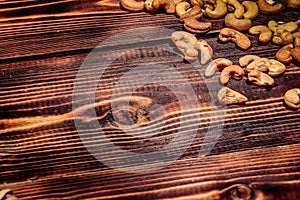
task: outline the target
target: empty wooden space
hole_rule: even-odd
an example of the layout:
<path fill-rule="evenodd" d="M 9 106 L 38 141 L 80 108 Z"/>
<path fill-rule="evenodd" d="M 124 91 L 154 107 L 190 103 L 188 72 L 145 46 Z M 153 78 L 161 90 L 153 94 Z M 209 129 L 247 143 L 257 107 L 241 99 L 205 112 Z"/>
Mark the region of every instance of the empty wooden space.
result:
<path fill-rule="evenodd" d="M 276 78 L 274 87 L 259 87 L 247 81 L 246 75 L 241 81 L 231 80 L 227 86 L 247 96 L 249 100 L 245 104 L 224 106 L 217 103 L 216 95 L 221 86 L 218 78 L 219 72 L 212 78 L 204 78 L 205 66 L 184 62 L 182 56 L 171 41 L 170 32 L 183 29 L 183 25 L 175 15 L 162 13 L 129 12 L 121 8 L 118 0 L 36 0 L 14 1 L 0 1 L 0 165 L 0 189 L 13 189 L 15 195 L 21 199 L 205 199 L 232 199 L 232 194 L 245 199 L 249 195 L 258 200 L 300 199 L 300 111 L 288 109 L 283 101 L 283 94 L 291 88 L 300 87 L 300 64 L 295 62 L 287 66 L 284 74 Z M 257 36 L 248 35 L 252 42 L 252 47 L 246 51 L 237 48 L 234 43 L 221 43 L 218 39 L 218 33 L 224 25 L 224 19 L 215 20 L 203 18 L 213 23 L 212 30 L 205 35 L 195 35 L 199 39 L 206 39 L 215 52 L 213 58 L 230 58 L 236 65 L 241 56 L 251 54 L 273 58 L 280 47 L 274 44 L 260 45 Z M 272 19 L 280 21 L 294 21 L 300 17 L 300 10 L 285 9 L 276 15 L 260 15 L 253 21 L 254 25 L 265 24 Z M 161 48 L 166 45 L 170 50 Z"/>

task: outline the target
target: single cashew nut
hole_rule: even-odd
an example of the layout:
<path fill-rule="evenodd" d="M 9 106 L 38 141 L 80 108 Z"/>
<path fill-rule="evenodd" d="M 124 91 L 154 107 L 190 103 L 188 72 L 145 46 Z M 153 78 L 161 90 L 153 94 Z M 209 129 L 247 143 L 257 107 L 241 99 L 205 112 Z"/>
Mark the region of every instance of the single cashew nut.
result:
<path fill-rule="evenodd" d="M 250 19 L 240 19 L 236 18 L 234 14 L 232 13 L 228 13 L 225 18 L 225 23 L 227 27 L 232 28 L 239 31 L 245 31 L 249 29 L 251 27 L 252 23 Z"/>
<path fill-rule="evenodd" d="M 128 10 L 138 12 L 136 11 L 141 11 L 143 10 L 145 6 L 144 2 L 140 1 L 130 0 L 121 0 L 121 4 L 124 8 Z"/>
<path fill-rule="evenodd" d="M 270 64 L 268 67 L 268 74 L 273 77 L 279 76 L 281 74 L 286 70 L 286 66 L 282 63 L 281 62 L 274 59 L 271 59 L 269 60 Z"/>
<path fill-rule="evenodd" d="M 244 74 L 244 69 L 237 65 L 230 65 L 232 66 L 225 67 L 222 71 L 220 76 L 220 80 L 223 85 L 227 84 L 230 78 L 233 78 L 237 80 L 241 80 L 243 78 Z"/>
<path fill-rule="evenodd" d="M 191 17 L 196 19 L 200 19 L 203 15 L 203 13 L 201 9 L 198 5 L 194 5 L 196 6 L 193 6 L 190 10 L 185 13 L 183 13 L 180 17 L 180 21 L 184 21 L 186 19 Z"/>
<path fill-rule="evenodd" d="M 259 8 L 262 13 L 267 14 L 273 14 L 277 13 L 282 10 L 283 6 L 281 3 L 274 4 L 276 3 L 272 0 L 258 0 L 258 2 L 257 3 Z"/>
<path fill-rule="evenodd" d="M 244 13 L 244 7 L 236 0 L 229 0 L 227 1 L 228 5 L 230 5 L 234 7 L 234 16 L 239 19 L 240 18 L 242 18 Z"/>
<path fill-rule="evenodd" d="M 300 47 L 300 31 L 293 33 L 294 41 L 294 46 L 296 47 Z"/>
<path fill-rule="evenodd" d="M 244 18 L 253 20 L 254 19 L 258 16 L 259 12 L 259 9 L 256 2 L 250 1 L 244 1 L 243 0 L 242 5 L 245 7 L 246 11 L 243 15 Z"/>
<path fill-rule="evenodd" d="M 297 22 L 292 22 L 282 23 L 280 24 L 273 20 L 270 20 L 268 23 L 269 30 L 270 29 L 274 32 L 277 30 L 275 29 L 281 28 L 287 30 L 287 31 L 293 33 L 291 32 L 295 32 L 298 28 L 298 26 Z"/>
<path fill-rule="evenodd" d="M 288 44 L 284 46 L 276 53 L 275 58 L 279 61 L 286 64 L 290 64 L 291 63 L 293 58 L 291 54 L 291 50 L 294 48 L 293 45 L 294 44 Z"/>
<path fill-rule="evenodd" d="M 284 101 L 288 107 L 292 108 L 293 109 L 298 109 L 300 106 L 300 88 L 294 88 L 289 90 L 285 93 L 284 97 Z"/>
<path fill-rule="evenodd" d="M 300 8 L 300 0 L 287 0 L 288 5 L 286 5 L 290 8 L 296 8 L 294 9 Z"/>
<path fill-rule="evenodd" d="M 249 33 L 255 35 L 259 34 L 259 41 L 263 44 L 267 44 L 272 38 L 272 31 L 266 26 L 261 25 L 257 25 L 255 26 L 254 26 L 249 29 Z"/>
<path fill-rule="evenodd" d="M 201 22 L 196 19 L 192 17 L 188 18 L 184 20 L 184 25 L 185 29 L 191 32 L 200 34 L 205 33 L 209 31 L 211 29 L 212 25 L 210 22 Z"/>
<path fill-rule="evenodd" d="M 290 32 L 283 28 L 277 28 L 274 33 L 272 40 L 273 43 L 279 45 L 284 45 L 288 44 L 293 43 L 294 38 L 291 32 Z"/>
<path fill-rule="evenodd" d="M 270 64 L 270 62 L 268 58 L 262 58 L 258 59 L 252 62 L 248 65 L 247 64 L 246 71 L 249 72 L 253 70 L 258 70 L 262 72 L 266 72 L 268 71 L 268 67 Z"/>
<path fill-rule="evenodd" d="M 184 59 L 191 62 L 197 59 L 198 55 L 198 50 L 194 47 L 197 41 L 197 39 L 193 34 L 183 31 L 176 31 L 172 33 L 171 38 L 172 40 L 180 51 L 184 54 Z"/>
<path fill-rule="evenodd" d="M 211 46 L 210 46 L 206 40 L 198 40 L 195 45 L 194 47 L 202 53 L 200 54 L 201 58 L 200 62 L 203 66 L 205 64 L 212 58 L 213 54 L 213 50 Z"/>
<path fill-rule="evenodd" d="M 242 67 L 244 67 L 248 65 L 254 61 L 258 60 L 259 58 L 260 60 L 260 57 L 256 55 L 246 55 L 239 58 L 239 65 Z"/>
<path fill-rule="evenodd" d="M 224 58 L 218 58 L 214 60 L 209 63 L 205 71 L 205 76 L 208 77 L 212 77 L 214 75 L 217 70 L 223 70 L 224 68 L 229 66 L 233 64 L 231 60 Z"/>
<path fill-rule="evenodd" d="M 251 42 L 249 38 L 244 34 L 236 30 L 229 28 L 222 28 L 220 32 L 219 37 L 218 35 L 220 41 L 225 42 L 231 41 L 236 43 L 237 46 L 245 50 L 250 48 L 251 46 Z"/>
<path fill-rule="evenodd" d="M 219 19 L 223 17 L 227 12 L 227 7 L 226 3 L 222 0 L 216 0 L 216 5 L 213 11 L 210 7 L 206 7 L 205 12 L 208 17 L 215 19 Z"/>
<path fill-rule="evenodd" d="M 146 0 L 144 4 L 145 4 L 145 7 L 147 11 L 151 12 L 155 12 L 159 10 L 160 6 L 159 0 Z"/>
<path fill-rule="evenodd" d="M 227 87 L 224 87 L 218 91 L 218 99 L 221 104 L 227 104 L 225 105 L 236 104 L 245 103 L 248 99 L 247 97 L 238 92 L 231 89 Z"/>
<path fill-rule="evenodd" d="M 274 80 L 269 75 L 262 72 L 258 70 L 254 69 L 255 70 L 251 70 L 248 74 L 248 80 L 253 83 L 259 86 L 270 86 L 274 84 Z"/>
<path fill-rule="evenodd" d="M 183 14 L 187 13 L 189 8 L 190 8 L 190 4 L 187 2 L 181 2 L 177 4 L 175 8 L 176 13 L 180 18 Z"/>
<path fill-rule="evenodd" d="M 190 0 L 190 1 L 193 6 L 196 5 L 197 5 L 202 8 L 204 5 L 204 4 L 203 0 Z"/>
<path fill-rule="evenodd" d="M 291 54 L 293 58 L 294 59 L 298 61 L 300 64 L 300 47 L 296 47 L 291 50 Z"/>

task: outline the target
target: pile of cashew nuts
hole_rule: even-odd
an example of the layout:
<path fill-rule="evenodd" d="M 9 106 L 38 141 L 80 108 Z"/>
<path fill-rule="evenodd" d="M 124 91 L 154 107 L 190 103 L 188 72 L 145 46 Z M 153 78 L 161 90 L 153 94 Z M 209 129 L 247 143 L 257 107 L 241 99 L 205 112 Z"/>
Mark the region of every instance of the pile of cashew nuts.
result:
<path fill-rule="evenodd" d="M 170 37 L 178 49 L 184 55 L 184 59 L 189 62 L 193 62 L 200 57 L 200 64 L 206 67 L 204 76 L 209 79 L 218 71 L 220 71 L 220 81 L 224 86 L 218 93 L 218 99 L 221 104 L 236 104 L 248 102 L 248 98 L 240 93 L 225 86 L 231 79 L 241 80 L 246 76 L 249 81 L 258 86 L 271 86 L 275 83 L 274 78 L 284 73 L 286 66 L 294 60 L 300 64 L 300 20 L 288 22 L 277 22 L 273 20 L 269 21 L 267 25 L 258 25 L 252 26 L 252 21 L 257 17 L 259 13 L 267 14 L 275 14 L 279 12 L 283 9 L 282 3 L 276 3 L 272 0 L 258 0 L 254 1 L 244 0 L 147 0 L 143 1 L 129 0 L 121 0 L 122 7 L 130 11 L 136 12 L 145 10 L 152 13 L 162 10 L 169 14 L 175 14 L 183 24 L 185 31 L 175 31 Z M 261 45 L 265 45 L 271 42 L 274 44 L 282 46 L 276 54 L 274 59 L 264 58 L 254 55 L 247 55 L 239 58 L 239 64 L 234 64 L 231 60 L 224 58 L 217 58 L 213 60 L 213 49 L 206 40 L 197 38 L 193 33 L 200 34 L 204 34 L 210 31 L 213 23 L 200 20 L 204 17 L 215 19 L 224 18 L 225 27 L 221 29 L 217 39 L 223 43 L 230 42 L 234 42 L 239 49 L 246 50 L 251 47 L 251 42 L 245 32 L 254 35 L 259 35 L 258 40 Z M 287 91 L 284 97 L 285 104 L 292 109 L 296 109 L 300 107 L 300 89 L 296 88 Z M 287 7 L 293 9 L 300 9 L 300 0 L 287 0 Z"/>

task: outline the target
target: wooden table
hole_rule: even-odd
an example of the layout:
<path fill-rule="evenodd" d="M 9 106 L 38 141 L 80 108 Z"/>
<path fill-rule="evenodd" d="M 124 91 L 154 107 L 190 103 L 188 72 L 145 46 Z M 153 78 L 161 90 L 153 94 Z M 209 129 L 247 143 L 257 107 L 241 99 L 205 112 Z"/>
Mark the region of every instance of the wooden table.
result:
<path fill-rule="evenodd" d="M 170 36 L 164 33 L 150 34 L 146 30 L 156 28 L 175 30 L 182 30 L 182 25 L 176 16 L 162 13 L 150 14 L 145 12 L 131 13 L 121 9 L 117 0 L 45 1 L 28 1 L 1 1 L 0 47 L 0 117 L 0 189 L 11 188 L 19 199 L 230 199 L 230 195 L 243 197 L 252 196 L 256 199 L 282 199 L 295 200 L 300 199 L 300 111 L 285 108 L 282 97 L 288 89 L 299 87 L 300 64 L 288 64 L 286 72 L 275 80 L 275 85 L 270 88 L 259 87 L 247 82 L 246 76 L 240 81 L 230 80 L 227 86 L 246 95 L 249 99 L 246 104 L 222 106 L 214 100 L 217 90 L 208 88 L 218 85 L 219 72 L 211 79 L 203 78 L 204 66 L 184 62 L 174 46 L 172 53 L 159 48 L 160 44 L 170 42 Z M 232 43 L 221 44 L 216 37 L 225 20 L 202 19 L 213 23 L 212 31 L 204 35 L 196 35 L 200 39 L 206 39 L 214 50 L 214 58 L 225 57 L 237 63 L 240 56 L 252 54 L 273 59 L 279 47 L 270 43 L 264 46 L 257 42 L 257 36 L 249 36 L 253 46 L 247 51 L 240 50 Z M 141 155 L 162 150 L 165 145 L 172 144 L 175 150 L 168 149 L 168 155 L 173 156 L 171 160 L 160 156 L 151 164 L 146 160 L 131 160 L 132 167 L 118 165 L 122 159 L 116 151 L 106 148 L 94 157 L 93 148 L 101 145 L 112 144 L 120 151 Z M 146 42 L 140 43 L 134 36 L 121 39 L 122 48 L 133 48 L 124 54 L 118 54 L 121 47 L 111 37 L 133 28 L 143 28 Z M 259 15 L 252 24 L 265 24 L 271 19 L 289 21 L 300 17 L 300 10 L 285 10 L 276 15 L 271 16 Z M 94 64 L 89 68 L 82 67 L 87 56 L 99 44 L 106 47 L 105 61 L 115 58 L 112 63 L 101 62 L 94 57 L 89 57 Z M 122 76 L 140 66 L 137 77 L 129 73 L 128 82 L 122 82 Z M 95 105 L 90 97 L 89 87 L 96 81 L 97 88 L 94 92 Z M 128 107 L 122 102 L 132 94 Z M 145 77 L 153 83 L 143 84 L 141 77 Z M 81 68 L 84 75 L 76 78 Z M 75 101 L 73 89 L 76 85 L 77 89 Z M 117 85 L 120 93 L 112 93 Z M 136 125 L 139 131 L 129 132 Z M 162 72 L 155 66 L 162 66 Z M 103 72 L 101 79 L 98 70 Z M 165 82 L 154 83 L 160 79 Z M 187 91 L 182 91 L 187 84 Z"/>

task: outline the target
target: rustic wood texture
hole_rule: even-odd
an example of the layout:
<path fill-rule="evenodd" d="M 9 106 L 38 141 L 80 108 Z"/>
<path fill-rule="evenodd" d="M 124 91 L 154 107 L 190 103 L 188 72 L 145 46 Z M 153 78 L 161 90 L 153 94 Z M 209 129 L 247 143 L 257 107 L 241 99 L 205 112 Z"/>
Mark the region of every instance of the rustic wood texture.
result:
<path fill-rule="evenodd" d="M 246 95 L 250 99 L 246 104 L 223 106 L 214 101 L 212 95 L 216 95 L 217 91 L 208 94 L 207 82 L 218 85 L 218 78 L 207 79 L 203 78 L 204 66 L 196 68 L 185 62 L 178 55 L 156 49 L 147 48 L 130 51 L 120 56 L 106 70 L 97 88 L 95 105 L 91 104 L 76 110 L 72 109 L 73 90 L 77 74 L 82 64 L 88 55 L 99 43 L 116 34 L 132 28 L 168 28 L 182 31 L 182 25 L 176 16 L 162 13 L 150 14 L 145 12 L 131 13 L 121 8 L 118 0 L 70 0 L 64 1 L 56 0 L 0 1 L 0 78 L 0 189 L 11 188 L 20 199 L 214 199 L 230 199 L 230 193 L 238 188 L 251 187 L 253 199 L 282 199 L 295 200 L 300 199 L 300 110 L 289 110 L 284 104 L 282 98 L 286 90 L 300 86 L 300 64 L 294 62 L 288 66 L 285 74 L 275 79 L 275 86 L 271 88 L 258 87 L 246 81 L 246 77 L 241 81 L 230 80 L 228 86 Z M 169 143 L 176 132 L 181 115 L 188 115 L 189 124 L 184 124 L 183 133 L 197 126 L 195 137 L 186 151 L 175 162 L 165 163 L 166 167 L 148 173 L 136 174 L 117 170 L 105 165 L 90 154 L 80 137 L 74 123 L 76 119 L 85 122 L 88 128 L 89 122 L 99 122 L 108 138 L 116 145 L 125 150 L 140 153 L 155 151 Z M 129 107 L 117 113 L 118 121 L 111 115 L 112 91 L 117 81 L 125 72 L 142 63 L 145 67 L 145 76 L 151 72 L 151 66 L 161 64 L 174 65 L 194 90 L 199 108 L 181 109 L 174 93 L 161 85 L 143 85 L 135 91 Z M 230 59 L 237 63 L 239 57 L 249 53 L 273 59 L 279 47 L 272 44 L 263 46 L 257 42 L 257 36 L 249 35 L 253 46 L 247 51 L 239 50 L 233 43 L 221 44 L 217 38 L 219 30 L 223 27 L 224 20 L 205 19 L 214 23 L 211 32 L 196 37 L 208 40 L 214 50 L 214 58 L 223 57 Z M 284 10 L 278 14 L 269 16 L 259 15 L 252 24 L 265 24 L 271 19 L 289 21 L 300 17 L 300 10 Z M 211 117 L 215 114 L 216 123 L 224 117 L 224 123 L 217 123 L 212 128 L 221 129 L 222 133 L 211 150 L 203 145 L 205 134 L 211 126 Z M 144 116 L 136 116 L 134 112 L 151 104 L 157 104 L 163 107 L 165 112 L 150 119 Z M 82 72 L 88 74 L 88 79 L 80 79 L 79 83 L 83 86 L 82 92 L 89 92 L 85 87 L 90 81 L 98 79 L 96 71 L 106 64 L 105 62 Z M 163 35 L 153 35 L 145 33 L 145 38 L 152 44 L 168 43 L 171 37 Z M 142 131 L 133 136 L 127 134 L 117 126 L 123 125 L 129 127 L 141 121 Z M 186 84 L 176 80 L 176 73 L 169 72 L 158 76 L 166 75 L 171 80 L 164 80 L 168 84 L 176 86 Z M 94 127 L 90 127 L 83 135 L 90 140 L 103 140 L 101 135 L 95 134 Z M 118 45 L 113 42 L 107 42 L 112 50 L 106 52 L 106 57 L 118 55 Z M 129 37 L 124 39 L 123 44 L 134 46 L 137 40 Z M 125 84 L 121 86 L 120 96 L 128 96 L 125 89 L 131 86 Z M 210 150 L 205 157 L 199 158 L 200 150 Z M 89 111 L 95 107 L 97 117 L 90 116 Z M 188 100 L 190 95 L 183 90 L 181 95 L 186 95 Z M 111 159 L 117 163 L 120 158 L 115 157 Z M 217 136 L 212 135 L 211 144 Z M 154 162 L 153 167 L 161 165 Z M 134 81 L 137 77 L 131 77 Z"/>

